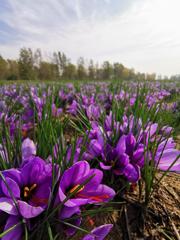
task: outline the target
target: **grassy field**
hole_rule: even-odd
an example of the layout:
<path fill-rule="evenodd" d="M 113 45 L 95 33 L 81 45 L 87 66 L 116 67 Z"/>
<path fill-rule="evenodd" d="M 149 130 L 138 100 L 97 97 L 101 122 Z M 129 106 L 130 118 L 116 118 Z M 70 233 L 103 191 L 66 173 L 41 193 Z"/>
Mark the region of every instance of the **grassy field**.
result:
<path fill-rule="evenodd" d="M 178 239 L 179 214 L 178 185 L 180 166 L 179 150 L 180 122 L 180 82 L 166 81 L 109 81 L 85 82 L 81 81 L 63 82 L 0 81 L 0 88 L 0 239 L 4 240 L 39 239 L 86 239 Z"/>

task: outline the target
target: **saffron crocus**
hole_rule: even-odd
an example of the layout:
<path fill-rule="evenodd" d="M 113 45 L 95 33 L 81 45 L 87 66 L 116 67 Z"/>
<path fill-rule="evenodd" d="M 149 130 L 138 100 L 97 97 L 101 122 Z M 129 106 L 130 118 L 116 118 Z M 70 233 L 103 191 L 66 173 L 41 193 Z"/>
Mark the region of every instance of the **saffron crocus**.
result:
<path fill-rule="evenodd" d="M 76 163 L 71 167 L 65 171 L 61 178 L 60 182 L 59 191 L 59 197 L 60 201 L 65 201 L 65 206 L 70 207 L 80 206 L 82 205 L 95 203 L 97 204 L 105 202 L 107 202 L 112 199 L 115 195 L 115 193 L 113 189 L 105 185 L 101 184 L 101 183 L 103 176 L 103 172 L 97 169 L 90 169 L 89 163 L 85 161 L 81 161 Z M 66 200 L 67 196 L 68 198 L 66 202 Z"/>
<path fill-rule="evenodd" d="M 73 114 L 71 115 L 76 115 L 78 110 L 78 104 L 76 100 L 73 100 L 72 104 L 67 107 L 67 112 Z"/>
<path fill-rule="evenodd" d="M 22 160 L 23 162 L 27 161 L 32 157 L 36 155 L 36 146 L 32 140 L 28 138 L 26 138 L 22 143 L 21 152 L 22 150 Z"/>
<path fill-rule="evenodd" d="M 132 133 L 130 133 L 127 135 L 123 135 L 119 138 L 118 142 L 114 145 L 112 145 L 111 138 L 112 136 L 104 133 L 98 126 L 94 126 L 92 130 L 89 135 L 90 143 L 88 144 L 86 153 L 83 154 L 84 159 L 89 160 L 94 158 L 98 158 L 100 163 L 100 167 L 104 170 L 110 170 L 116 175 L 123 175 L 127 180 L 131 182 L 135 182 L 139 180 L 140 176 L 140 168 L 142 168 L 144 164 L 144 146 L 142 143 L 138 143 Z"/>
<path fill-rule="evenodd" d="M 100 163 L 100 167 L 105 170 L 112 170 L 115 175 L 122 175 L 130 182 L 136 182 L 139 180 L 140 176 L 140 166 L 139 162 L 142 157 L 143 153 L 144 152 L 139 153 L 139 149 L 135 152 L 133 148 L 130 152 L 130 142 L 132 146 L 133 147 L 135 139 L 131 136 L 127 136 L 123 135 L 119 140 L 115 148 L 106 143 L 106 147 L 104 149 L 104 159 L 105 160 Z"/>
<path fill-rule="evenodd" d="M 89 119 L 90 120 L 98 120 L 100 116 L 101 112 L 99 106 L 97 106 L 93 104 L 89 105 L 86 109 L 86 112 Z"/>
<path fill-rule="evenodd" d="M 19 170 L 15 169 L 11 169 L 3 171 L 2 172 L 5 179 L 5 183 L 1 178 L 0 183 L 0 210 L 5 212 L 10 215 L 19 216 L 19 215 L 27 219 L 33 218 L 41 214 L 45 210 L 47 206 L 50 193 L 51 185 L 51 176 L 52 170 L 50 165 L 46 164 L 44 160 L 43 160 L 38 157 L 35 157 L 32 159 Z M 15 204 L 14 199 L 15 199 L 17 204 Z"/>
<path fill-rule="evenodd" d="M 104 240 L 107 235 L 108 235 L 111 230 L 113 226 L 112 224 L 107 224 L 103 225 L 92 230 L 90 234 L 86 235 L 82 240 Z"/>
<path fill-rule="evenodd" d="M 113 131 L 117 131 L 115 132 L 118 133 L 120 129 L 120 123 L 114 120 L 112 113 L 111 111 L 110 114 L 106 116 L 104 124 L 104 128 L 108 135 L 110 135 Z"/>
<path fill-rule="evenodd" d="M 170 171 L 174 171 L 180 173 L 180 151 L 176 149 L 175 148 L 175 143 L 172 138 L 167 139 L 169 140 L 163 140 L 159 145 L 156 152 L 155 158 L 155 162 L 159 169 L 165 171 L 169 170 Z"/>
<path fill-rule="evenodd" d="M 63 110 L 62 108 L 57 108 L 55 104 L 52 104 L 52 116 L 54 117 L 58 117 L 62 114 Z"/>
<path fill-rule="evenodd" d="M 29 108 L 25 109 L 25 110 L 22 116 L 22 120 L 25 122 L 33 121 L 34 112 L 33 109 Z"/>

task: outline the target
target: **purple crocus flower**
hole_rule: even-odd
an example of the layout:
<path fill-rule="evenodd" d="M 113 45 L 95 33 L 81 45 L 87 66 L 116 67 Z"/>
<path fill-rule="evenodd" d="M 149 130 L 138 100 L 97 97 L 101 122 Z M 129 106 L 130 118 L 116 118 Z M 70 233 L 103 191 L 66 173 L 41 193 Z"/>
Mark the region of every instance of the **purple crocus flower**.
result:
<path fill-rule="evenodd" d="M 90 234 L 86 235 L 82 240 L 104 240 L 105 238 L 111 230 L 113 226 L 112 224 L 106 224 L 101 226 L 100 226 L 92 230 Z"/>
<path fill-rule="evenodd" d="M 78 104 L 76 100 L 73 100 L 72 104 L 67 107 L 67 112 L 73 114 L 71 115 L 75 115 L 77 112 L 78 108 Z"/>
<path fill-rule="evenodd" d="M 62 114 L 63 110 L 62 108 L 57 108 L 55 104 L 52 104 L 52 116 L 54 117 L 58 117 Z"/>
<path fill-rule="evenodd" d="M 6 185 L 1 178 L 0 183 L 0 190 L 1 194 L 0 201 L 0 210 L 5 212 L 10 215 L 19 216 L 19 215 L 27 219 L 35 217 L 42 213 L 46 209 L 50 193 L 51 185 L 51 171 L 52 173 L 51 165 L 44 163 L 46 162 L 38 157 L 35 157 L 28 162 L 19 170 L 15 169 L 11 169 L 3 171 L 2 172 L 5 179 Z M 12 198 L 12 194 L 16 200 L 18 208 L 18 210 Z M 6 184 L 7 184 L 11 190 L 11 194 L 7 188 Z"/>
<path fill-rule="evenodd" d="M 172 138 L 167 139 L 169 140 L 163 140 L 159 145 L 156 152 L 155 159 L 157 165 L 158 163 L 158 168 L 164 171 L 168 170 L 169 168 L 169 171 L 174 171 L 180 173 L 180 151 L 176 149 L 175 148 L 175 144 Z M 171 165 L 171 169 L 170 167 Z"/>
<path fill-rule="evenodd" d="M 119 140 L 115 148 L 106 143 L 106 145 L 104 153 L 104 161 L 100 163 L 100 167 L 105 170 L 112 170 L 115 175 L 121 175 L 125 176 L 128 181 L 131 182 L 135 182 L 139 180 L 140 176 L 140 164 L 144 159 L 144 157 L 142 161 L 143 153 L 145 151 L 141 152 L 140 148 L 135 151 L 135 138 L 131 135 L 125 136 L 127 135 L 123 135 Z"/>
<path fill-rule="evenodd" d="M 135 182 L 139 180 L 140 176 L 140 168 L 142 168 L 144 164 L 144 150 L 145 146 L 141 143 L 137 142 L 137 141 L 132 133 L 130 133 L 127 135 L 122 135 L 119 139 L 115 146 L 113 145 L 111 140 L 112 136 L 112 132 L 108 131 L 109 134 L 105 134 L 103 130 L 94 123 L 93 128 L 90 132 L 89 136 L 90 140 L 89 144 L 88 144 L 86 152 L 83 154 L 83 158 L 87 160 L 98 158 L 100 162 L 100 167 L 104 170 L 110 170 L 116 175 L 121 175 L 125 176 L 127 180 L 131 182 Z"/>
<path fill-rule="evenodd" d="M 89 119 L 92 120 L 98 120 L 100 116 L 101 112 L 99 106 L 97 106 L 93 104 L 89 105 L 86 109 L 86 112 Z"/>
<path fill-rule="evenodd" d="M 90 169 L 89 163 L 85 161 L 81 161 L 76 163 L 71 167 L 65 171 L 61 178 L 60 182 L 59 191 L 59 197 L 60 201 L 64 201 L 67 197 L 70 194 L 77 190 L 81 185 L 85 184 L 85 185 L 80 188 L 71 198 L 64 203 L 66 207 L 72 207 L 79 206 L 87 204 L 98 203 L 106 202 L 112 199 L 115 195 L 115 193 L 113 189 L 105 185 L 101 184 L 101 183 L 103 176 L 103 172 L 97 169 Z M 85 183 L 85 181 L 89 181 L 86 184 Z"/>
<path fill-rule="evenodd" d="M 26 138 L 22 143 L 22 148 L 21 146 L 22 154 L 22 160 L 23 162 L 27 161 L 32 157 L 36 155 L 36 146 L 32 140 L 28 138 Z"/>
<path fill-rule="evenodd" d="M 22 120 L 25 122 L 28 122 L 33 120 L 34 113 L 33 109 L 29 108 L 28 108 L 26 109 L 25 110 L 25 111 L 22 116 Z"/>
<path fill-rule="evenodd" d="M 108 135 L 111 135 L 109 134 L 108 133 L 108 132 L 111 133 L 115 130 L 117 134 L 119 132 L 120 128 L 120 123 L 114 120 L 112 113 L 111 111 L 110 114 L 106 116 L 106 118 L 104 124 L 104 128 Z"/>

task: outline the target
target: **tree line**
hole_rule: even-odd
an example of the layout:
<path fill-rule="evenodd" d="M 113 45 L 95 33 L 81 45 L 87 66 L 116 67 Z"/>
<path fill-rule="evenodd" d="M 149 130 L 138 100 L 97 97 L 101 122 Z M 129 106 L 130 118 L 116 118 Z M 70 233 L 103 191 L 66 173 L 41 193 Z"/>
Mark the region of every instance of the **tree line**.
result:
<path fill-rule="evenodd" d="M 155 74 L 148 74 L 137 72 L 136 73 L 134 69 L 125 67 L 123 64 L 116 62 L 111 64 L 109 61 L 105 61 L 100 65 L 92 60 L 87 61 L 82 57 L 78 58 L 77 64 L 73 64 L 69 58 L 67 57 L 65 53 L 59 51 L 53 53 L 51 57 L 47 61 L 43 58 L 41 50 L 37 48 L 34 52 L 29 48 L 21 48 L 19 54 L 19 58 L 16 60 L 8 59 L 4 59 L 0 54 L 0 80 L 43 80 L 50 80 L 54 81 L 59 80 L 108 80 L 115 79 L 132 80 L 130 79 L 139 80 L 155 80 L 156 76 Z"/>

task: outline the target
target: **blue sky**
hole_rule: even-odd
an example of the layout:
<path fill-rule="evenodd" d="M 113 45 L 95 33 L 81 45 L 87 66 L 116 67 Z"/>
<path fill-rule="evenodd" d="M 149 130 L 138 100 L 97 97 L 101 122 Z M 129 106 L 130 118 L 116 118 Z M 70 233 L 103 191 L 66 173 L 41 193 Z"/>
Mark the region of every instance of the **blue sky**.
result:
<path fill-rule="evenodd" d="M 52 51 L 63 51 L 75 62 L 79 56 L 83 56 L 88 59 L 92 58 L 96 61 L 102 62 L 103 60 L 116 61 L 120 62 L 129 67 L 132 67 L 139 71 L 167 75 L 180 73 L 180 33 L 179 29 L 180 23 L 180 16 L 179 12 L 180 6 L 180 0 L 0 0 L 0 54 L 7 58 L 17 58 L 19 49 L 24 46 L 34 49 L 41 48 L 45 57 L 50 56 Z"/>

